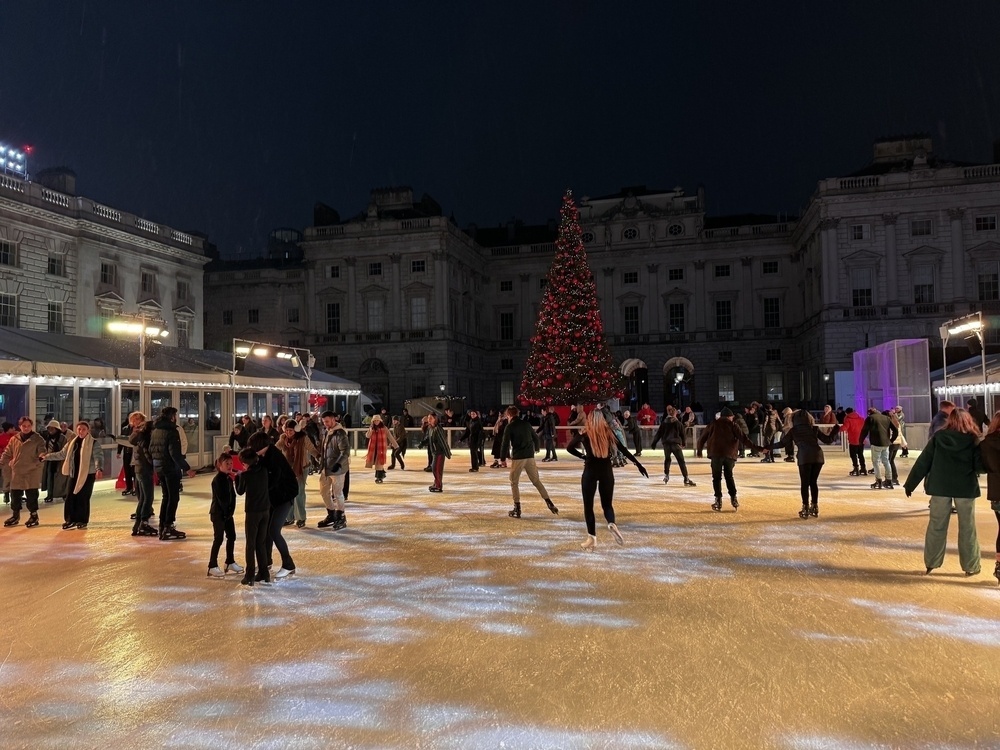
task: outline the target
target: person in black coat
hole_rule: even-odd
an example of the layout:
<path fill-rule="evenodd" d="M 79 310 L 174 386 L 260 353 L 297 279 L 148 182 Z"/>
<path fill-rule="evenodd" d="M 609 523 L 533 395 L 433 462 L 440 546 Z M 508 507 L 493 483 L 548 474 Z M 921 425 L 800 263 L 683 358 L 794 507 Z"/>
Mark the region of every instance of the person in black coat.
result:
<path fill-rule="evenodd" d="M 459 440 L 467 440 L 470 453 L 470 457 L 471 467 L 468 472 L 478 472 L 480 466 L 484 464 L 482 452 L 484 436 L 484 432 L 481 418 L 476 410 L 469 410 L 467 413 L 467 419 L 465 429 L 459 436 Z"/>
<path fill-rule="evenodd" d="M 695 486 L 694 482 L 690 480 L 682 450 L 685 445 L 685 428 L 677 418 L 676 409 L 672 406 L 667 406 L 660 425 L 651 443 L 651 448 L 655 449 L 658 442 L 662 442 L 664 453 L 664 483 L 668 483 L 672 455 L 676 459 L 683 478 L 684 486 Z"/>
<path fill-rule="evenodd" d="M 834 425 L 828 432 L 816 426 L 813 416 L 805 409 L 794 412 L 791 418 L 791 428 L 782 437 L 781 444 L 788 454 L 791 450 L 793 443 L 797 448 L 797 462 L 800 478 L 800 491 L 802 506 L 799 514 L 799 518 L 818 517 L 818 477 L 825 461 L 824 453 L 819 443 L 832 444 L 839 432 L 839 425 Z M 811 506 L 809 502 L 811 496 Z"/>
<path fill-rule="evenodd" d="M 242 585 L 253 586 L 255 582 L 270 582 L 267 559 L 267 535 L 270 507 L 267 472 L 260 464 L 258 454 L 252 448 L 245 448 L 239 453 L 239 458 L 246 468 L 236 477 L 236 494 L 244 495 L 246 551 L 246 560 L 245 575 L 241 581 Z"/>
<path fill-rule="evenodd" d="M 273 445 L 265 432 L 258 431 L 248 439 L 247 448 L 255 451 L 260 458 L 261 465 L 267 473 L 270 506 L 271 506 L 266 543 L 267 563 L 271 564 L 273 547 L 277 546 L 282 562 L 281 568 L 275 575 L 276 580 L 295 574 L 295 565 L 282 534 L 282 527 L 288 523 L 287 519 L 298 490 L 298 479 L 284 455 Z"/>
<path fill-rule="evenodd" d="M 213 525 L 214 535 L 208 570 L 208 577 L 221 577 L 231 570 L 237 573 L 245 572 L 243 567 L 237 564 L 234 559 L 235 543 L 235 528 L 234 517 L 236 506 L 236 494 L 232 476 L 232 456 L 225 452 L 214 462 L 217 472 L 212 482 L 212 499 L 210 509 L 210 518 Z M 224 535 L 226 539 L 226 561 L 224 570 L 219 567 L 218 558 Z"/>
<path fill-rule="evenodd" d="M 176 512 L 179 500 L 181 477 L 186 470 L 192 478 L 195 473 L 191 470 L 182 453 L 179 431 L 176 423 L 178 408 L 168 406 L 163 408 L 159 419 L 154 424 L 150 435 L 149 450 L 152 459 L 153 467 L 163 491 L 159 515 L 159 536 L 161 540 L 185 539 L 187 534 L 175 528 Z"/>
<path fill-rule="evenodd" d="M 244 428 L 242 423 L 235 424 L 229 437 L 228 444 L 231 451 L 238 453 L 245 448 L 251 432 Z"/>

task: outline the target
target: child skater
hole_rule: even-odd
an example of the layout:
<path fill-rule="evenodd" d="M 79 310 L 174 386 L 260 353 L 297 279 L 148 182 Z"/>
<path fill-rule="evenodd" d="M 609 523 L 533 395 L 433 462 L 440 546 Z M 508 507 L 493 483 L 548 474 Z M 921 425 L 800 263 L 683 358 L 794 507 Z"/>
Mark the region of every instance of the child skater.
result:
<path fill-rule="evenodd" d="M 246 468 L 238 475 L 236 483 L 236 492 L 245 497 L 246 570 L 241 585 L 253 586 L 255 581 L 269 583 L 270 578 L 267 566 L 267 536 L 269 524 L 270 508 L 267 471 L 259 464 L 259 457 L 252 448 L 244 448 L 238 456 Z"/>
<path fill-rule="evenodd" d="M 596 545 L 596 524 L 594 510 L 595 491 L 599 490 L 602 508 L 609 529 L 619 545 L 624 544 L 624 539 L 616 524 L 613 503 L 614 476 L 611 458 L 619 452 L 635 465 L 643 476 L 648 478 L 648 473 L 616 436 L 600 410 L 595 409 L 588 415 L 584 430 L 573 438 L 565 449 L 573 455 L 584 460 L 585 464 L 581 481 L 588 538 L 580 546 L 585 550 L 593 552 Z"/>
<path fill-rule="evenodd" d="M 212 482 L 212 500 L 210 510 L 210 517 L 213 525 L 214 537 L 210 557 L 208 572 L 208 577 L 222 577 L 231 570 L 237 574 L 244 572 L 244 568 L 235 562 L 234 553 L 236 536 L 235 532 L 234 515 L 236 507 L 236 495 L 232 475 L 232 457 L 227 453 L 222 453 L 215 462 L 217 473 Z M 224 533 L 226 538 L 226 555 L 225 570 L 221 569 L 218 564 L 218 554 L 222 544 Z"/>

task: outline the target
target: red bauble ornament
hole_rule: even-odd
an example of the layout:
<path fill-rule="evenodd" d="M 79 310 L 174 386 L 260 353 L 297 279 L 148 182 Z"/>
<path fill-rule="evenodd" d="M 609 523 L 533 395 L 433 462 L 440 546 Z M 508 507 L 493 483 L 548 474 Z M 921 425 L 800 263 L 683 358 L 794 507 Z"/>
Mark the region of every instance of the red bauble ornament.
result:
<path fill-rule="evenodd" d="M 599 386 L 596 384 L 594 384 L 590 386 L 590 390 L 593 392 L 597 392 L 599 390 Z"/>
<path fill-rule="evenodd" d="M 557 373 L 554 377 L 558 380 L 562 380 L 563 378 L 564 377 L 562 373 Z"/>

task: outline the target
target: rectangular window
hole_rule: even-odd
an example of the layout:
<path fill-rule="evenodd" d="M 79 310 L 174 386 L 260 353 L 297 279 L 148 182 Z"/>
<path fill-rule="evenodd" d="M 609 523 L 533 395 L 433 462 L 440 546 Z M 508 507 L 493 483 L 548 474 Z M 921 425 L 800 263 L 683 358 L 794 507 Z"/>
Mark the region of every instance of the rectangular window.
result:
<path fill-rule="evenodd" d="M 427 304 L 427 299 L 424 297 L 415 297 L 410 299 L 410 320 L 412 329 L 426 329 L 428 325 Z"/>
<path fill-rule="evenodd" d="M 684 268 L 673 268 L 668 270 L 668 280 L 673 281 L 680 281 L 684 279 Z"/>
<path fill-rule="evenodd" d="M 669 319 L 669 328 L 670 332 L 683 332 L 685 329 L 685 303 L 669 303 L 668 313 Z"/>
<path fill-rule="evenodd" d="M 624 333 L 627 335 L 639 334 L 639 307 L 636 305 L 626 305 L 623 310 L 624 320 Z"/>
<path fill-rule="evenodd" d="M 411 274 L 421 274 L 425 273 L 426 269 L 426 264 L 425 260 L 411 260 Z"/>
<path fill-rule="evenodd" d="M 996 215 L 987 215 L 983 216 L 979 216 L 975 217 L 975 229 L 977 232 L 986 231 L 995 231 L 997 227 L 997 222 Z"/>
<path fill-rule="evenodd" d="M 248 312 L 248 324 L 259 324 L 259 309 L 249 309 Z"/>
<path fill-rule="evenodd" d="M 49 302 L 47 313 L 47 332 L 60 334 L 64 333 L 64 327 L 63 302 Z"/>
<path fill-rule="evenodd" d="M 716 300 L 716 330 L 732 330 L 732 302 L 729 300 Z"/>
<path fill-rule="evenodd" d="M 911 221 L 910 228 L 910 233 L 912 237 L 925 236 L 932 236 L 933 232 L 933 224 L 931 219 L 915 219 Z"/>
<path fill-rule="evenodd" d="M 7 327 L 17 327 L 17 296 L 9 294 L 0 294 L 0 326 Z"/>
<path fill-rule="evenodd" d="M 869 224 L 855 224 L 849 226 L 849 236 L 852 241 L 856 241 L 869 240 L 871 237 L 871 230 Z"/>
<path fill-rule="evenodd" d="M 780 401 L 784 401 L 783 388 L 783 375 L 780 373 L 766 373 L 765 380 L 767 399 L 772 402 Z"/>
<path fill-rule="evenodd" d="M 190 347 L 190 320 L 182 318 L 176 320 L 176 335 L 177 347 L 186 349 Z"/>
<path fill-rule="evenodd" d="M 718 401 L 726 403 L 735 401 L 734 384 L 734 375 L 730 374 L 720 374 L 718 377 Z"/>
<path fill-rule="evenodd" d="M 286 318 L 288 323 L 300 323 L 300 311 L 298 307 L 287 308 L 286 314 Z"/>
<path fill-rule="evenodd" d="M 177 285 L 177 297 L 178 301 L 188 301 L 190 294 L 190 284 L 186 281 L 178 280 Z"/>
<path fill-rule="evenodd" d="M 540 290 L 544 290 L 546 288 L 547 284 L 547 278 L 542 276 L 539 280 L 539 288 Z"/>
<path fill-rule="evenodd" d="M 775 260 L 762 261 L 762 273 L 765 275 L 773 275 L 778 274 L 779 270 L 779 262 Z"/>
<path fill-rule="evenodd" d="M 622 283 L 625 285 L 633 285 L 638 284 L 639 278 L 638 271 L 625 271 L 622 275 Z"/>
<path fill-rule="evenodd" d="M 934 268 L 930 265 L 919 265 L 914 268 L 913 275 L 914 304 L 930 304 L 934 302 Z"/>
<path fill-rule="evenodd" d="M 368 276 L 371 277 L 378 276 L 382 276 L 382 266 L 381 262 L 372 262 L 368 264 Z"/>
<path fill-rule="evenodd" d="M 718 350 L 718 361 L 720 362 L 727 363 L 732 362 L 733 355 L 731 350 Z"/>
<path fill-rule="evenodd" d="M 374 332 L 382 331 L 384 326 L 383 303 L 382 299 L 369 299 L 366 304 L 367 318 L 367 331 Z"/>
<path fill-rule="evenodd" d="M 117 266 L 111 262 L 101 262 L 101 275 L 100 280 L 102 285 L 107 285 L 113 287 L 117 287 L 118 283 Z"/>
<path fill-rule="evenodd" d="M 16 251 L 14 244 L 6 241 L 0 241 L 0 265 L 13 266 L 17 266 Z"/>
<path fill-rule="evenodd" d="M 501 404 L 508 405 L 513 404 L 514 400 L 514 381 L 502 381 L 500 384 L 500 396 Z"/>
<path fill-rule="evenodd" d="M 57 255 L 48 255 L 47 274 L 62 277 L 65 275 L 64 257 Z"/>
<path fill-rule="evenodd" d="M 981 301 L 995 301 L 1000 300 L 1000 265 L 996 262 L 983 262 L 978 265 L 977 273 L 978 289 L 978 299 Z"/>
<path fill-rule="evenodd" d="M 731 276 L 731 269 L 730 265 L 726 264 L 720 264 L 714 266 L 714 278 L 725 278 Z"/>
<path fill-rule="evenodd" d="M 771 349 L 767 349 L 765 353 L 765 360 L 769 362 L 780 361 L 781 359 L 781 352 L 780 348 L 773 348 Z"/>
<path fill-rule="evenodd" d="M 500 360 L 500 369 L 503 371 L 509 371 L 513 370 L 513 358 L 504 358 Z"/>
<path fill-rule="evenodd" d="M 328 303 L 326 307 L 326 334 L 336 334 L 341 332 L 341 320 L 340 303 Z"/>
<path fill-rule="evenodd" d="M 233 325 L 233 310 L 223 310 L 222 313 L 222 322 L 224 326 L 229 326 Z"/>
<path fill-rule="evenodd" d="M 334 279 L 340 279 L 340 265 L 331 265 L 327 267 L 327 278 Z"/>
<path fill-rule="evenodd" d="M 337 355 L 328 355 L 326 358 L 326 364 L 327 368 L 332 369 L 337 369 L 339 365 L 339 360 Z"/>
<path fill-rule="evenodd" d="M 154 294 L 156 290 L 156 277 L 154 273 L 150 271 L 141 271 L 141 291 L 144 293 Z"/>
<path fill-rule="evenodd" d="M 503 341 L 514 341 L 514 312 L 501 312 L 499 315 L 499 339 Z"/>
<path fill-rule="evenodd" d="M 420 351 L 418 352 L 411 352 L 410 359 L 410 365 L 425 365 L 425 352 Z"/>
<path fill-rule="evenodd" d="M 856 268 L 851 269 L 852 303 L 852 307 L 870 307 L 874 305 L 873 292 L 873 269 L 869 268 Z"/>
<path fill-rule="evenodd" d="M 499 283 L 500 292 L 513 292 L 513 280 L 501 280 Z"/>
<path fill-rule="evenodd" d="M 763 300 L 763 323 L 765 328 L 777 328 L 781 326 L 780 309 L 780 298 L 774 297 L 765 297 Z"/>
<path fill-rule="evenodd" d="M 117 311 L 108 307 L 99 307 L 98 311 L 98 315 L 100 319 L 100 328 L 102 338 L 109 339 L 115 338 L 115 334 L 108 329 L 108 324 L 117 317 Z"/>

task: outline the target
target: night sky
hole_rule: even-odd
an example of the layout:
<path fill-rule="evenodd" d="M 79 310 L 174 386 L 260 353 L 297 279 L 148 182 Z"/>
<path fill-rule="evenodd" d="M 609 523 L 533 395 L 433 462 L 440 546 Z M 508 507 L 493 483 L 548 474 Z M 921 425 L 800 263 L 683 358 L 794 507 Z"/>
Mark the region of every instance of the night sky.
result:
<path fill-rule="evenodd" d="M 632 185 L 693 191 L 704 183 L 711 215 L 752 212 L 798 214 L 821 179 L 851 172 L 868 163 L 874 138 L 897 133 L 929 132 L 939 156 L 964 161 L 992 162 L 992 141 L 1000 137 L 1000 3 L 897 0 L 893 2 L 619 2 L 576 0 L 495 3 L 194 0 L 190 2 L 1 0 L 2 55 L 0 74 L 0 142 L 34 145 L 30 170 L 67 165 L 78 173 L 78 193 L 173 227 L 207 233 L 224 255 L 257 255 L 272 228 L 310 226 L 315 201 L 334 206 L 344 219 L 364 210 L 372 187 L 406 184 L 435 198 L 460 224 L 495 225 L 516 216 L 530 223 L 556 217 L 564 188 L 595 197 Z"/>

